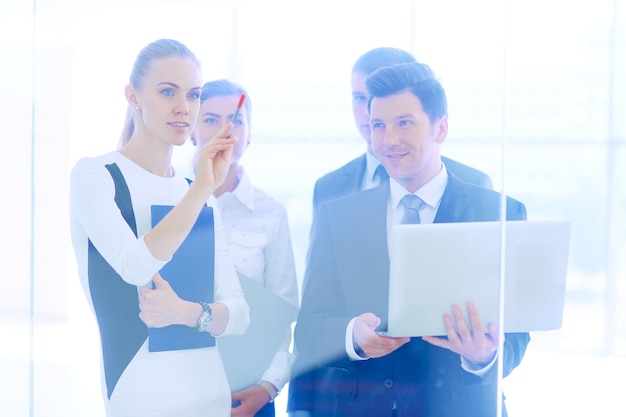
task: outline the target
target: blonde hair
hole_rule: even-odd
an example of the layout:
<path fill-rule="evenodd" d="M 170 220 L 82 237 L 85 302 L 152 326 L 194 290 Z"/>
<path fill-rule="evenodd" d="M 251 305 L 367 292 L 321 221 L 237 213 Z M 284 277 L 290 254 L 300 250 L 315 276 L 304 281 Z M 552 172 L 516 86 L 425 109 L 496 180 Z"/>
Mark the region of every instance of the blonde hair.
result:
<path fill-rule="evenodd" d="M 159 39 L 149 44 L 140 51 L 134 63 L 129 80 L 129 84 L 136 89 L 141 89 L 145 79 L 150 71 L 152 62 L 158 59 L 163 59 L 175 56 L 179 57 L 192 59 L 200 67 L 199 61 L 190 49 L 182 43 L 178 41 L 170 39 Z M 126 112 L 126 116 L 118 145 L 118 150 L 128 143 L 135 129 L 135 109 L 129 104 Z"/>

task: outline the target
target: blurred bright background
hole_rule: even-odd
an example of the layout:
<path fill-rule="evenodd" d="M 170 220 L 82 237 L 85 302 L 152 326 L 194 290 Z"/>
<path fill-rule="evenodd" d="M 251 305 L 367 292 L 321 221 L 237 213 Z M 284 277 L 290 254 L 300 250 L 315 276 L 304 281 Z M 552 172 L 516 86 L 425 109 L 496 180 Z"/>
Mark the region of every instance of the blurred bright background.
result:
<path fill-rule="evenodd" d="M 314 1 L 260 0 L 3 0 L 0 6 L 0 117 L 3 149 L 0 166 L 3 203 L 0 212 L 0 259 L 5 272 L 0 277 L 0 416 L 103 417 L 99 369 L 98 331 L 79 284 L 69 236 L 68 173 L 79 157 L 96 155 L 116 148 L 126 108 L 123 90 L 138 50 L 156 38 L 175 38 L 187 44 L 202 61 L 204 80 L 226 77 L 245 86 L 252 100 L 252 141 L 244 161 L 255 184 L 284 203 L 288 211 L 299 276 L 302 280 L 311 216 L 312 189 L 315 179 L 365 151 L 353 123 L 350 102 L 350 70 L 356 58 L 373 47 L 392 46 L 409 50 L 435 70 L 448 94 L 451 130 L 442 153 L 489 173 L 496 188 L 526 203 L 530 219 L 565 219 L 571 222 L 571 247 L 563 328 L 534 334 L 523 363 L 503 384 L 510 417 L 626 415 L 623 376 L 626 372 L 626 58 L 626 1 L 622 0 L 436 0 L 318 0 Z M 186 145 L 176 151 L 175 162 L 180 170 L 187 170 L 192 147 Z M 277 397 L 278 416 L 284 414 L 286 394 Z"/>

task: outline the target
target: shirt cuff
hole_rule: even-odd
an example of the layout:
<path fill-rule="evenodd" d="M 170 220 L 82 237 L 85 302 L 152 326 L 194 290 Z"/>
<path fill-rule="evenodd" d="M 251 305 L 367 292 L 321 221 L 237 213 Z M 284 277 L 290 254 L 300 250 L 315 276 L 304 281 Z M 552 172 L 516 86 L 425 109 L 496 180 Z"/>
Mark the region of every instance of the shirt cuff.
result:
<path fill-rule="evenodd" d="M 473 369 L 465 358 L 461 357 L 461 365 L 464 370 L 481 378 L 485 376 L 485 374 L 489 372 L 496 362 L 498 355 L 497 351 L 493 359 L 489 363 L 483 367 L 479 369 Z"/>
<path fill-rule="evenodd" d="M 350 360 L 355 361 L 360 361 L 369 359 L 369 357 L 363 357 L 358 354 L 355 349 L 353 341 L 353 329 L 356 318 L 353 318 L 348 324 L 346 331 L 345 340 L 345 346 L 346 352 Z"/>

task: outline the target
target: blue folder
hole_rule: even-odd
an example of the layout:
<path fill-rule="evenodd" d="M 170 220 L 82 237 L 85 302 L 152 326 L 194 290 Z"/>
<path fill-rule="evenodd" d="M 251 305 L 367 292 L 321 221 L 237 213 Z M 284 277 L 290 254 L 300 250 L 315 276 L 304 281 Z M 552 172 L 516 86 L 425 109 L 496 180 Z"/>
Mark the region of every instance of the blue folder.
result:
<path fill-rule="evenodd" d="M 190 301 L 202 301 L 210 303 L 214 301 L 214 269 L 215 253 L 213 208 L 204 206 L 194 226 L 172 258 L 160 271 L 161 276 L 165 279 L 180 298 Z M 172 325 L 161 328 L 149 328 L 149 352 L 190 349 L 214 346 L 216 342 L 214 337 L 207 332 L 199 332 L 194 328 L 183 325 Z M 154 205 L 151 208 L 152 227 L 159 223 L 169 212 L 174 206 Z"/>

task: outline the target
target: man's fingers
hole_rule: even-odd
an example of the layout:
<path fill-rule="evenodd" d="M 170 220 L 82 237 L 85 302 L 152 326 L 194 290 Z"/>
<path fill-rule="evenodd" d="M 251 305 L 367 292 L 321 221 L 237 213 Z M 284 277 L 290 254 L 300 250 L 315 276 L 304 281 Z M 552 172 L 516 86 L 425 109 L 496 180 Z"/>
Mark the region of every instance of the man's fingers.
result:
<path fill-rule="evenodd" d="M 457 340 L 458 338 L 463 342 L 467 342 L 472 340 L 472 330 L 467 324 L 464 316 L 459 306 L 453 304 L 452 308 L 452 312 L 456 329 L 455 331 L 452 325 L 446 327 L 446 331 L 447 330 L 452 330 L 452 334 L 448 331 L 448 336 L 453 339 L 451 336 L 458 334 Z M 445 324 L 445 317 L 444 322 Z M 452 329 L 449 328 L 452 327 Z"/>
<path fill-rule="evenodd" d="M 488 329 L 491 339 L 497 344 L 499 340 L 499 330 L 497 325 L 493 323 L 491 323 L 488 325 Z"/>
<path fill-rule="evenodd" d="M 375 315 L 371 313 L 365 313 L 361 315 L 359 319 L 366 323 L 369 327 L 373 329 L 380 325 L 381 321 L 381 319 Z"/>
<path fill-rule="evenodd" d="M 484 328 L 477 309 L 475 305 L 472 301 L 468 301 L 466 305 L 470 322 L 472 332 L 476 334 L 479 333 L 484 333 Z"/>

